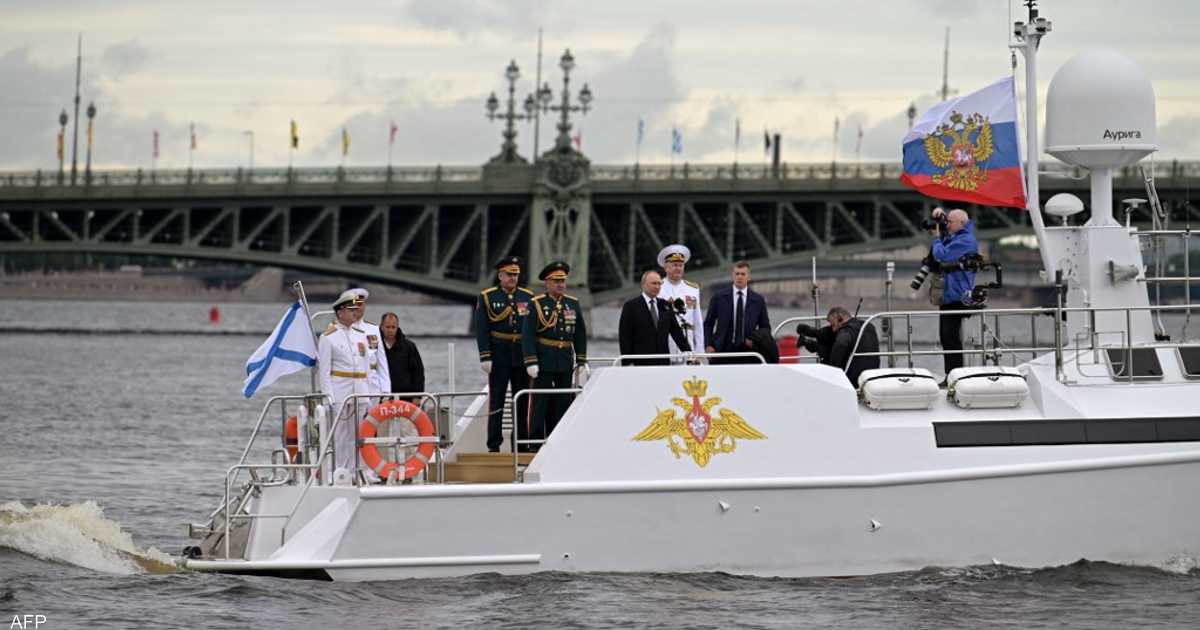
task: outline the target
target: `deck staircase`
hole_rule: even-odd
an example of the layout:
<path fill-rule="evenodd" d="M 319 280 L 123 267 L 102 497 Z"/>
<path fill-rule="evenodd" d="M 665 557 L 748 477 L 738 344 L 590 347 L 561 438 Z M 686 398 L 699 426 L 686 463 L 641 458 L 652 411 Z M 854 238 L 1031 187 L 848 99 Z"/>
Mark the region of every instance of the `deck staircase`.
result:
<path fill-rule="evenodd" d="M 511 453 L 459 453 L 455 462 L 449 462 L 445 464 L 446 483 L 512 483 L 514 479 L 513 459 Z M 533 453 L 523 453 L 519 455 L 519 464 L 523 469 L 533 458 Z M 437 481 L 437 468 L 431 467 L 431 481 Z"/>

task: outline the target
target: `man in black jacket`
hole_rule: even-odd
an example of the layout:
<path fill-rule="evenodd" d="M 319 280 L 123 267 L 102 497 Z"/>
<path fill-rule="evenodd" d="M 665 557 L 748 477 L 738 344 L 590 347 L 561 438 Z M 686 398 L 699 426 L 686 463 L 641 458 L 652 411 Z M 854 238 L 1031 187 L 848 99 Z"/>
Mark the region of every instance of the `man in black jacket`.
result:
<path fill-rule="evenodd" d="M 407 338 L 399 327 L 398 317 L 393 311 L 384 314 L 380 322 L 380 329 L 391 378 L 391 392 L 423 392 L 425 388 L 425 376 L 423 363 L 416 345 Z"/>
<path fill-rule="evenodd" d="M 619 346 L 621 355 L 644 354 L 669 354 L 668 336 L 673 339 L 680 350 L 686 352 L 692 350 L 681 328 L 672 306 L 658 296 L 663 284 L 662 278 L 656 270 L 644 272 L 641 284 L 642 292 L 625 303 L 619 319 Z M 670 365 L 669 358 L 656 359 L 634 359 L 626 361 L 625 365 Z"/>
<path fill-rule="evenodd" d="M 797 332 L 805 348 L 818 354 L 820 362 L 844 370 L 853 387 L 857 388 L 859 375 L 865 370 L 878 368 L 880 364 L 879 356 L 861 356 L 862 353 L 879 353 L 878 338 L 873 324 L 864 324 L 863 320 L 852 316 L 845 308 L 838 306 L 830 309 L 827 316 L 828 326 L 819 329 L 805 324 L 797 325 Z M 850 362 L 852 351 L 857 356 Z"/>

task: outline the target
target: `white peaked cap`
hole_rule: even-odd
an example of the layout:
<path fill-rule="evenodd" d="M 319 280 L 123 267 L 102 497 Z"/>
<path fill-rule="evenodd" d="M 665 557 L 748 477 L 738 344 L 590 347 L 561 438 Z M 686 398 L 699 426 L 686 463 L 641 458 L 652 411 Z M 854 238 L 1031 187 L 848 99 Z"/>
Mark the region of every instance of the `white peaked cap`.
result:
<path fill-rule="evenodd" d="M 658 253 L 657 262 L 660 267 L 665 267 L 668 257 L 675 255 L 682 256 L 685 265 L 690 259 L 691 255 L 690 249 L 686 246 L 681 244 L 673 244 L 665 247 Z"/>

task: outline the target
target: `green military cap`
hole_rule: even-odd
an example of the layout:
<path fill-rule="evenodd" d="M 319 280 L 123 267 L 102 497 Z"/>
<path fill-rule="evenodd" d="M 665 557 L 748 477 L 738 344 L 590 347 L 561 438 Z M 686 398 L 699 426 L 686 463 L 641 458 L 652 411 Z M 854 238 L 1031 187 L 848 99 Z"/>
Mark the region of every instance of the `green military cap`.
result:
<path fill-rule="evenodd" d="M 494 268 L 498 271 L 502 271 L 514 274 L 520 274 L 524 265 L 522 259 L 517 256 L 506 256 L 501 258 L 494 264 Z"/>
<path fill-rule="evenodd" d="M 544 280 L 550 279 L 559 280 L 566 280 L 570 271 L 570 265 L 563 261 L 554 261 L 547 265 L 539 274 L 539 279 Z"/>

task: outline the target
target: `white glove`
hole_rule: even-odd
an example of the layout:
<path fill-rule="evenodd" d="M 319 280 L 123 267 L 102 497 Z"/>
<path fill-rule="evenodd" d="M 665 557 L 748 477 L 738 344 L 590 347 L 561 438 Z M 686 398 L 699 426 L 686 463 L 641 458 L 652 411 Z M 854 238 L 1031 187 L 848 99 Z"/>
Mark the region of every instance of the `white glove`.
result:
<path fill-rule="evenodd" d="M 480 362 L 481 369 L 486 373 L 484 374 L 490 374 L 492 367 L 492 362 L 489 360 L 485 360 Z"/>
<path fill-rule="evenodd" d="M 538 365 L 534 364 L 527 367 L 526 371 L 528 375 L 531 379 L 536 379 L 539 373 L 539 369 Z"/>

